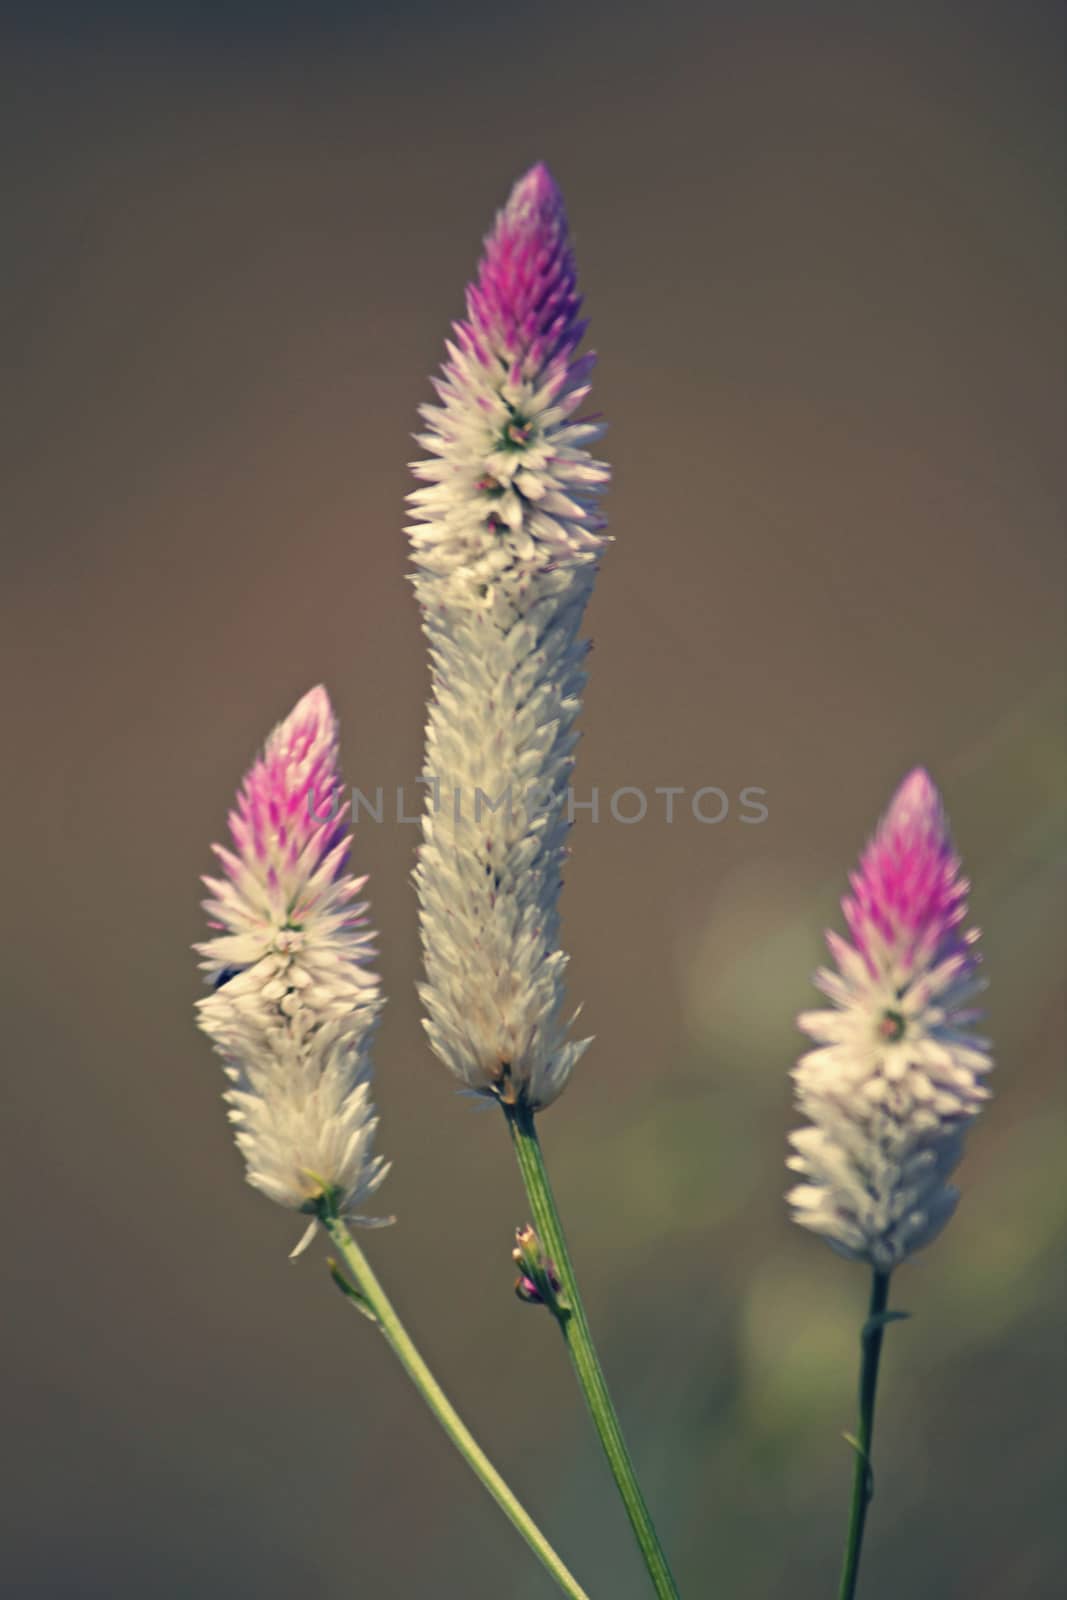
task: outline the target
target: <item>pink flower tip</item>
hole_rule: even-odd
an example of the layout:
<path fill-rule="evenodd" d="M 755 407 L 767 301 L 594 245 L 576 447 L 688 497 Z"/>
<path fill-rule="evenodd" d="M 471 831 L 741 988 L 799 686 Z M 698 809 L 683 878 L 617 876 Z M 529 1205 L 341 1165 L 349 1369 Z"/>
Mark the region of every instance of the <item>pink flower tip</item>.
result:
<path fill-rule="evenodd" d="M 309 747 L 320 740 L 332 741 L 336 738 L 337 722 L 327 690 L 320 684 L 309 690 L 296 704 L 287 716 L 272 731 L 266 745 L 266 754 L 271 755 L 290 747 L 295 739 L 305 740 Z"/>
<path fill-rule="evenodd" d="M 547 210 L 554 213 L 562 208 L 562 195 L 546 164 L 540 160 L 530 168 L 513 186 L 503 212 L 511 221 Z"/>
<path fill-rule="evenodd" d="M 956 953 L 969 968 L 975 966 L 978 957 L 970 951 L 959 927 L 966 910 L 967 883 L 961 876 L 940 794 L 926 770 L 917 767 L 902 780 L 851 878 L 852 893 L 842 904 L 855 945 L 873 969 L 878 964 L 880 951 L 892 951 L 895 957 L 920 964 L 937 951 L 942 959 Z"/>
<path fill-rule="evenodd" d="M 459 341 L 470 349 L 484 366 L 495 369 L 496 360 L 517 379 L 536 379 L 550 361 L 560 356 L 570 363 L 585 328 L 579 319 L 580 299 L 562 195 L 544 163 L 537 163 L 515 183 L 485 242 L 477 279 L 467 292 L 468 321 L 458 329 Z"/>
<path fill-rule="evenodd" d="M 882 828 L 904 832 L 916 828 L 926 831 L 935 828 L 944 832 L 945 825 L 944 810 L 939 792 L 925 768 L 917 767 L 906 776 L 895 791 L 882 823 Z"/>

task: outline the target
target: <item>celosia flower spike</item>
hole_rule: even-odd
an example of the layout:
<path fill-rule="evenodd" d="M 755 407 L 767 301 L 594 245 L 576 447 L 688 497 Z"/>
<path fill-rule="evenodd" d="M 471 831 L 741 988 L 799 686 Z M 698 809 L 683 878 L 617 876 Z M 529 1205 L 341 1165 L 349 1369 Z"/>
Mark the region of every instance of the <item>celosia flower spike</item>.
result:
<path fill-rule="evenodd" d="M 797 1024 L 817 1043 L 794 1070 L 797 1104 L 812 1124 L 790 1136 L 795 1152 L 788 1164 L 805 1179 L 788 1195 L 796 1222 L 826 1238 L 843 1255 L 866 1261 L 883 1274 L 934 1238 L 957 1207 L 958 1192 L 948 1181 L 960 1158 L 966 1129 L 989 1095 L 981 1080 L 992 1065 L 987 1043 L 969 1031 L 979 1016 L 972 1003 L 983 984 L 978 977 L 977 930 L 965 931 L 967 881 L 962 877 L 937 789 L 923 770 L 905 778 L 850 881 L 852 892 L 841 902 L 852 943 L 831 932 L 826 937 L 838 971 L 821 970 L 815 980 L 835 1009 L 803 1013 Z"/>
<path fill-rule="evenodd" d="M 366 881 L 346 873 L 350 841 L 338 765 L 337 726 L 327 694 L 320 686 L 309 692 L 272 734 L 245 779 L 229 819 L 232 848 L 214 847 L 225 876 L 205 879 L 211 897 L 204 903 L 216 935 L 198 948 L 212 993 L 198 1003 L 198 1022 L 222 1056 L 231 1085 L 225 1096 L 250 1183 L 286 1208 L 309 1211 L 327 1194 L 338 1214 L 352 1218 L 385 1177 L 386 1164 L 371 1152 L 376 1124 L 370 1089 L 370 1046 L 381 1004 L 378 976 L 367 966 L 373 952 L 364 903 L 357 898 Z"/>
<path fill-rule="evenodd" d="M 561 1014 L 566 956 L 558 947 L 558 905 L 568 817 L 568 788 L 587 646 L 577 637 L 605 538 L 595 500 L 609 474 L 585 449 L 601 427 L 573 416 L 588 394 L 592 357 L 576 355 L 584 330 L 562 198 L 543 164 L 518 181 L 488 237 L 476 282 L 467 291 L 467 321 L 457 324 L 437 391 L 441 404 L 422 408 L 428 428 L 418 440 L 432 456 L 413 467 L 425 485 L 410 496 L 418 522 L 411 530 L 415 586 L 430 647 L 433 684 L 426 738 L 427 806 L 416 873 L 426 974 L 423 989 L 429 1039 L 438 1055 L 470 1089 L 537 1110 L 558 1097 L 585 1044 L 568 1040 Z"/>

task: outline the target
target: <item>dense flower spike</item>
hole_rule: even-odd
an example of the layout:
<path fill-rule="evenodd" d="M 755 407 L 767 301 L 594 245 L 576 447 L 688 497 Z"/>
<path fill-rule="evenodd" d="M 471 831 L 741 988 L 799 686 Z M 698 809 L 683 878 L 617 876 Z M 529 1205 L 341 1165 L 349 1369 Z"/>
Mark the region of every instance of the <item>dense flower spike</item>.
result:
<path fill-rule="evenodd" d="M 987 1043 L 968 1032 L 980 1014 L 970 1004 L 983 983 L 977 976 L 976 930 L 963 931 L 968 884 L 960 873 L 938 792 L 926 772 L 917 769 L 904 779 L 851 881 L 852 893 L 842 903 L 853 944 L 830 932 L 826 937 L 838 971 L 820 970 L 815 981 L 836 1008 L 803 1014 L 797 1024 L 817 1043 L 794 1070 L 797 1104 L 812 1124 L 790 1136 L 795 1152 L 788 1164 L 805 1179 L 788 1195 L 796 1222 L 822 1235 L 839 1251 L 885 1274 L 933 1238 L 951 1217 L 959 1196 L 948 1180 L 960 1158 L 966 1128 L 989 1094 L 980 1081 L 991 1065 Z"/>
<path fill-rule="evenodd" d="M 568 1040 L 561 1016 L 565 955 L 558 947 L 558 900 L 569 819 L 567 794 L 587 645 L 577 637 L 605 538 L 595 501 L 609 474 L 586 450 L 602 429 L 573 415 L 587 396 L 593 357 L 576 355 L 584 330 L 562 198 L 544 166 L 538 164 L 517 183 L 487 240 L 477 280 L 467 291 L 467 321 L 457 324 L 437 391 L 441 404 L 421 409 L 428 427 L 418 440 L 432 456 L 412 469 L 425 485 L 410 496 L 418 522 L 410 531 L 415 567 L 413 578 L 429 642 L 433 679 L 424 774 L 428 797 L 416 877 L 426 972 L 427 1031 L 436 1053 L 469 1088 L 538 1110 L 557 1098 L 585 1044 Z"/>
<path fill-rule="evenodd" d="M 226 1094 L 238 1146 L 246 1160 L 248 1181 L 282 1206 L 309 1211 L 327 1193 L 339 1214 L 350 1217 L 384 1179 L 387 1164 L 371 1153 L 376 1125 L 370 1090 L 370 1045 L 381 1003 L 378 979 L 366 964 L 374 953 L 359 893 L 366 880 L 345 873 L 350 842 L 338 766 L 337 726 L 327 694 L 321 686 L 310 691 L 272 734 L 245 779 L 228 822 L 234 848 L 214 847 L 225 877 L 204 879 L 212 897 L 204 902 L 217 935 L 197 948 L 213 992 L 198 1003 L 198 1022 L 223 1058 L 231 1085 Z"/>

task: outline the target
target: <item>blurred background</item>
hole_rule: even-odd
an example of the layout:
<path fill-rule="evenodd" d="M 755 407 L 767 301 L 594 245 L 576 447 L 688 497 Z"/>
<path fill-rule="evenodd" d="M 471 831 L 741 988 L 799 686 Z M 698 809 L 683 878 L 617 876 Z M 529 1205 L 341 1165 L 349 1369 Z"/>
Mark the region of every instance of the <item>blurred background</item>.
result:
<path fill-rule="evenodd" d="M 485 230 L 516 175 L 544 157 L 566 191 L 596 348 L 614 535 L 588 621 L 595 640 L 576 787 L 720 786 L 735 802 L 722 823 L 578 821 L 564 904 L 571 992 L 597 1042 L 541 1130 L 604 1359 L 642 1476 L 687 1597 L 822 1600 L 836 1592 L 866 1275 L 787 1222 L 782 1196 L 794 1028 L 850 865 L 900 776 L 922 761 L 943 788 L 985 933 L 997 1097 L 970 1138 L 959 1215 L 941 1242 L 898 1274 L 893 1299 L 915 1315 L 888 1333 L 863 1600 L 1043 1600 L 1059 1593 L 1063 1566 L 1063 681 L 1060 13 L 1054 5 L 545 4 L 537 5 L 5 7 L 5 564 L 8 1048 L 2 1095 L 8 1215 L 2 1586 L 14 1597 L 537 1600 L 555 1592 L 432 1423 L 376 1335 L 331 1290 L 319 1249 L 290 1265 L 299 1225 L 244 1186 L 219 1099 L 222 1075 L 193 1022 L 199 876 L 254 747 L 310 684 L 326 682 L 342 719 L 347 782 L 388 790 L 418 774 L 427 673 L 402 534 L 411 431 Z M 599 1600 L 639 1600 L 644 1580 L 553 1326 L 512 1297 L 511 1238 L 525 1205 L 500 1118 L 472 1109 L 421 1041 L 410 825 L 361 827 L 389 1005 L 376 1057 L 392 1230 L 368 1240 L 373 1259 L 460 1409 Z M 764 824 L 738 821 L 742 787 L 767 790 Z"/>

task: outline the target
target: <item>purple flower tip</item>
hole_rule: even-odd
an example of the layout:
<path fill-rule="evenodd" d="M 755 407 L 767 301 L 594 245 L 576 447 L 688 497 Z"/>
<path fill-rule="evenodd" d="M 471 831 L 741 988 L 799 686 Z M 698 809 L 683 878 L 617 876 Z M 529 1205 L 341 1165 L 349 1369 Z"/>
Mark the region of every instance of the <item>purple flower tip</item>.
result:
<path fill-rule="evenodd" d="M 312 846 L 306 863 L 310 871 L 322 863 L 347 837 L 347 807 L 341 807 L 341 785 L 338 770 L 338 727 L 327 691 L 320 685 L 307 692 L 267 739 L 262 757 L 254 763 L 238 796 L 236 826 L 230 823 L 235 843 L 240 852 L 249 830 L 259 857 L 280 857 L 286 849 L 290 867 Z M 341 851 L 332 865 L 334 878 L 343 874 L 346 851 Z"/>
<path fill-rule="evenodd" d="M 505 214 L 513 219 L 523 216 L 537 217 L 547 212 L 557 215 L 563 213 L 563 203 L 560 191 L 545 162 L 537 162 L 514 184 L 505 207 Z"/>
<path fill-rule="evenodd" d="M 939 792 L 925 769 L 918 767 L 908 774 L 899 785 L 890 803 L 882 827 L 900 830 L 913 829 L 944 829 L 943 808 Z"/>
<path fill-rule="evenodd" d="M 580 305 L 575 264 L 569 241 L 567 219 L 561 194 L 544 163 L 538 163 L 516 182 L 487 239 L 477 279 L 467 292 L 468 327 L 464 330 L 480 360 L 489 365 L 495 358 L 526 379 L 535 378 L 550 362 L 559 357 L 569 360 L 580 342 L 584 330 L 579 318 Z"/>
<path fill-rule="evenodd" d="M 972 968 L 978 959 L 959 927 L 965 915 L 967 883 L 960 875 L 960 863 L 954 851 L 940 794 L 925 769 L 916 768 L 900 784 L 852 879 L 852 895 L 843 901 L 843 909 L 856 945 L 871 967 L 877 965 L 879 952 L 888 951 L 908 965 L 955 956 L 963 967 Z"/>

